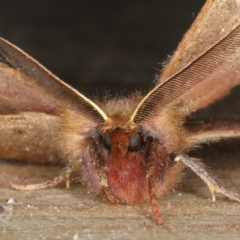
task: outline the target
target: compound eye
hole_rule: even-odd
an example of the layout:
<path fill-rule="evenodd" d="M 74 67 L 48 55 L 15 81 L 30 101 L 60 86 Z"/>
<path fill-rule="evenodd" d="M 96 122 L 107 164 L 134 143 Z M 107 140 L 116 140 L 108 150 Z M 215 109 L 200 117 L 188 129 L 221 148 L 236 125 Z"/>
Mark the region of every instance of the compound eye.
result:
<path fill-rule="evenodd" d="M 111 140 L 109 132 L 105 132 L 102 137 L 102 142 L 101 140 L 102 144 L 102 145 L 105 149 L 110 150 L 111 148 L 112 143 Z"/>
<path fill-rule="evenodd" d="M 141 135 L 139 134 L 141 133 L 135 132 L 131 137 L 129 143 L 129 148 L 128 146 L 129 151 L 137 151 L 142 145 L 143 140 Z"/>

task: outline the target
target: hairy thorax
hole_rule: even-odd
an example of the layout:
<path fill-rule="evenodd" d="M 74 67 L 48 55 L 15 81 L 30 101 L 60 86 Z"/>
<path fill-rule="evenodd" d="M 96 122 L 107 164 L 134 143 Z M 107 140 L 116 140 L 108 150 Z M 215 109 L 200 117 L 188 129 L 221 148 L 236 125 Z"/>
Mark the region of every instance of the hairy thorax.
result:
<path fill-rule="evenodd" d="M 154 138 L 149 132 L 143 130 L 141 125 L 128 121 L 133 110 L 129 106 L 129 102 L 133 101 L 137 104 L 137 96 L 134 96 L 130 99 L 120 99 L 117 105 L 124 105 L 125 107 L 121 106 L 121 111 L 114 109 L 114 102 L 108 102 L 106 112 L 108 112 L 109 118 L 105 123 L 101 125 L 97 132 L 96 136 L 90 138 L 89 143 L 85 149 L 83 155 L 84 178 L 94 193 L 105 193 L 111 202 L 126 204 L 134 204 L 149 201 L 151 191 L 153 187 L 158 197 L 163 195 L 179 180 L 173 175 L 182 176 L 179 174 L 182 169 L 181 165 L 173 162 L 171 157 L 165 146 L 165 143 L 158 139 Z"/>

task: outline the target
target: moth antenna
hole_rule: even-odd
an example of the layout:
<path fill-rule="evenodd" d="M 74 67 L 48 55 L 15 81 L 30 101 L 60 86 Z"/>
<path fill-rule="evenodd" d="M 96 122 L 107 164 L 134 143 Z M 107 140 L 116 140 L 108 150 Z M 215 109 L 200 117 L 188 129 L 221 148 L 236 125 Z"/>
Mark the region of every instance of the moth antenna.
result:
<path fill-rule="evenodd" d="M 239 56 L 240 24 L 239 24 L 229 33 L 224 36 L 189 63 L 183 68 L 175 74 L 167 79 L 163 82 L 158 85 L 147 94 L 141 101 L 131 116 L 129 121 L 137 123 L 144 121 L 150 120 L 161 113 L 165 107 L 173 103 L 177 99 L 188 92 L 216 71 L 220 69 L 224 64 L 229 63 L 234 60 Z M 236 81 L 235 85 L 239 85 L 239 81 Z"/>
<path fill-rule="evenodd" d="M 0 37 L 0 53 L 5 59 L 5 61 L 9 62 L 11 66 L 19 71 L 36 83 L 39 86 L 54 97 L 68 108 L 84 115 L 88 118 L 98 122 L 102 122 L 107 121 L 108 117 L 100 107 L 92 101 L 64 82 L 55 75 L 48 70 L 42 65 L 22 50 L 11 43 Z"/>
<path fill-rule="evenodd" d="M 216 198 L 215 193 L 220 193 L 235 201 L 240 202 L 240 194 L 234 192 L 229 190 L 222 186 L 221 185 L 221 184 L 217 182 L 217 180 L 212 177 L 211 174 L 207 168 L 201 161 L 200 159 L 188 157 L 187 155 L 177 155 L 174 161 L 180 161 L 195 172 L 206 184 L 208 187 L 212 195 L 212 199 L 215 203 Z"/>

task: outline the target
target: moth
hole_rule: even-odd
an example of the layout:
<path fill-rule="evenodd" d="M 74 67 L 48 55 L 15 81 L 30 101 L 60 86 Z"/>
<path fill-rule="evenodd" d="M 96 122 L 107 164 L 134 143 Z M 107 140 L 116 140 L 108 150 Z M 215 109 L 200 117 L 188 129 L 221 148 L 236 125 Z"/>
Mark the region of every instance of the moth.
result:
<path fill-rule="evenodd" d="M 33 163 L 37 162 L 46 163 L 64 163 L 65 167 L 61 174 L 52 180 L 37 184 L 29 185 L 13 185 L 14 189 L 31 190 L 55 186 L 64 180 L 69 187 L 71 174 L 76 171 L 81 177 L 82 181 L 94 194 L 104 194 L 111 203 L 133 205 L 145 202 L 150 202 L 153 214 L 157 224 L 163 223 L 158 207 L 158 199 L 162 197 L 174 187 L 179 180 L 185 167 L 192 169 L 207 185 L 211 192 L 214 202 L 216 193 L 220 193 L 240 203 L 240 195 L 225 188 L 214 179 L 201 160 L 188 155 L 189 151 L 202 143 L 215 142 L 223 138 L 240 138 L 240 124 L 229 121 L 189 121 L 189 116 L 196 111 L 207 107 L 226 96 L 236 86 L 240 85 L 240 0 L 208 0 L 201 10 L 191 27 L 185 35 L 171 59 L 164 68 L 156 83 L 155 87 L 145 96 L 138 92 L 132 94 L 126 97 L 120 97 L 105 101 L 94 102 L 77 91 L 61 80 L 24 52 L 4 39 L 0 38 L 0 52 L 1 56 L 0 71 L 0 157 L 6 159 L 24 160 Z"/>

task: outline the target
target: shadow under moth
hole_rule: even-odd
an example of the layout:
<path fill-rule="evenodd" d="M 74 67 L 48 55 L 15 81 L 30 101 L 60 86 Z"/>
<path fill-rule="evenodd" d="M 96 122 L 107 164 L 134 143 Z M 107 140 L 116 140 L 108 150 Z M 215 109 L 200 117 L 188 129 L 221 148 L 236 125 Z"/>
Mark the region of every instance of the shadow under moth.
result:
<path fill-rule="evenodd" d="M 94 102 L 83 95 L 59 79 L 35 60 L 14 45 L 0 38 L 0 52 L 1 56 L 0 71 L 0 157 L 6 159 L 24 160 L 33 163 L 62 163 L 66 166 L 60 175 L 52 180 L 37 184 L 27 185 L 13 185 L 14 189 L 31 190 L 55 186 L 64 180 L 69 187 L 71 172 L 78 172 L 84 184 L 95 194 L 104 194 L 111 203 L 132 205 L 150 201 L 154 218 L 158 224 L 162 224 L 162 219 L 158 209 L 157 200 L 171 190 L 179 180 L 182 172 L 186 166 L 193 170 L 207 185 L 215 201 L 215 193 L 220 193 L 240 203 L 240 195 L 225 188 L 214 179 L 209 171 L 199 159 L 189 156 L 188 151 L 203 143 L 214 142 L 224 138 L 240 138 L 240 124 L 227 121 L 200 121 L 196 120 L 190 124 L 187 117 L 198 110 L 205 108 L 229 94 L 234 87 L 240 85 L 240 0 L 208 0 L 202 9 L 191 27 L 185 35 L 171 59 L 165 66 L 154 87 L 145 97 L 139 93 L 134 93 L 128 96 L 101 102 Z"/>

